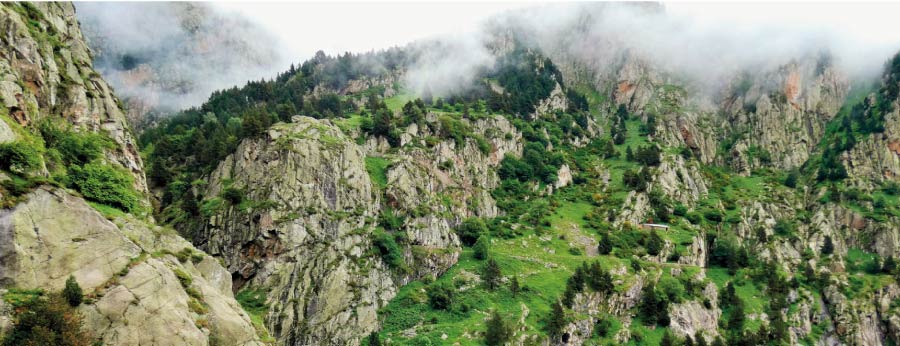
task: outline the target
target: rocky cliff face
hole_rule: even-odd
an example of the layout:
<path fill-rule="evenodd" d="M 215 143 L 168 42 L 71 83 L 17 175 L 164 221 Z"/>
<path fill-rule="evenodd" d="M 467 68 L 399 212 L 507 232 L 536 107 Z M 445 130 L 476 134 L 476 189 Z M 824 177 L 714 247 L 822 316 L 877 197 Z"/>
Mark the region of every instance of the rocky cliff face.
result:
<path fill-rule="evenodd" d="M 20 289 L 60 290 L 68 277 L 73 276 L 86 293 L 85 301 L 78 309 L 84 320 L 83 328 L 100 343 L 119 345 L 208 345 L 212 344 L 263 345 L 255 328 L 232 294 L 230 274 L 214 259 L 195 248 L 172 230 L 154 226 L 152 222 L 117 213 L 103 215 L 81 198 L 61 188 L 42 186 L 17 199 L 21 203 L 0 211 L 0 291 Z M 84 41 L 72 5 L 67 3 L 7 3 L 0 5 L 0 29 L 3 33 L 0 46 L 0 100 L 4 105 L 0 130 L 0 143 L 16 139 L 26 131 L 37 132 L 34 126 L 45 118 L 72 124 L 72 131 L 90 131 L 109 138 L 116 144 L 105 152 L 105 162 L 128 168 L 139 191 L 147 191 L 142 164 L 120 105 L 108 85 L 92 68 L 91 53 Z M 0 335 L 11 326 L 11 310 L 0 302 Z M 0 172 L 0 181 L 7 182 L 12 178 Z"/>
<path fill-rule="evenodd" d="M 68 276 L 73 276 L 87 294 L 87 300 L 79 309 L 85 320 L 85 329 L 104 344 L 127 345 L 157 344 L 162 345 L 205 345 L 227 340 L 237 345 L 262 345 L 248 316 L 233 298 L 229 273 L 214 259 L 204 254 L 176 235 L 173 230 L 155 227 L 130 218 L 117 218 L 110 221 L 82 200 L 63 191 L 50 188 L 41 188 L 27 196 L 27 201 L 9 210 L 0 211 L 0 239 L 4 240 L 0 253 L 3 287 L 61 290 Z M 187 260 L 182 261 L 175 256 L 180 253 L 189 253 Z"/>
<path fill-rule="evenodd" d="M 147 190 L 141 158 L 119 102 L 108 85 L 93 68 L 91 52 L 85 42 L 76 19 L 74 7 L 69 3 L 5 3 L 0 9 L 0 29 L 3 33 L 0 61 L 0 73 L 3 77 L 0 83 L 0 98 L 9 117 L 23 126 L 32 124 L 48 117 L 56 117 L 64 119 L 74 126 L 77 131 L 88 131 L 107 134 L 117 144 L 115 149 L 107 151 L 108 160 L 128 169 L 134 177 L 136 187 L 141 191 Z"/>
<path fill-rule="evenodd" d="M 808 160 L 821 140 L 827 124 L 839 111 L 849 90 L 849 83 L 846 77 L 833 66 L 828 55 L 791 62 L 772 72 L 754 76 L 746 74 L 737 78 L 721 105 L 733 126 L 729 135 L 736 139 L 729 153 L 722 153 L 724 157 L 736 170 L 744 172 L 760 167 L 773 167 L 781 169 L 798 168 Z"/>
<path fill-rule="evenodd" d="M 267 290 L 270 309 L 266 323 L 282 344 L 303 345 L 355 340 L 374 328 L 377 309 L 395 294 L 396 287 L 387 268 L 369 252 L 371 246 L 367 235 L 374 229 L 379 199 L 367 174 L 363 151 L 332 124 L 308 118 L 298 118 L 296 123 L 277 125 L 270 129 L 266 138 L 246 141 L 212 174 L 206 196 L 215 196 L 227 189 L 242 189 L 249 207 L 230 205 L 215 213 L 204 231 L 205 247 L 210 253 L 222 257 L 239 286 Z"/>
<path fill-rule="evenodd" d="M 426 126 L 410 125 L 403 137 L 408 144 L 399 150 L 383 151 L 374 137 L 365 145 L 358 145 L 330 121 L 295 116 L 292 123 L 274 125 L 263 138 L 244 141 L 235 153 L 227 158 L 211 176 L 204 196 L 222 196 L 227 190 L 239 190 L 246 196 L 240 204 L 232 204 L 217 197 L 207 197 L 206 205 L 222 204 L 212 214 L 200 238 L 208 252 L 224 259 L 238 287 L 267 290 L 270 304 L 266 322 L 281 344 L 292 345 L 358 343 L 362 337 L 377 327 L 377 310 L 395 295 L 398 287 L 415 278 L 440 275 L 457 261 L 460 243 L 451 228 L 470 215 L 494 216 L 498 213 L 489 192 L 498 182 L 490 167 L 496 165 L 506 152 L 522 151 L 515 140 L 519 135 L 503 117 L 478 121 L 471 125 L 478 134 L 490 134 L 491 151 L 484 155 L 472 140 L 458 148 L 453 141 L 441 141 L 428 148 L 422 139 L 438 132 L 427 127 L 439 125 L 435 116 L 430 116 Z M 383 261 L 373 241 L 378 241 L 376 234 L 385 234 L 398 240 L 404 252 L 400 263 Z M 403 220 L 398 229 L 380 230 L 379 220 L 386 213 Z M 379 171 L 367 171 L 367 160 L 383 160 L 387 165 Z M 371 174 L 380 175 L 387 182 L 379 185 Z"/>

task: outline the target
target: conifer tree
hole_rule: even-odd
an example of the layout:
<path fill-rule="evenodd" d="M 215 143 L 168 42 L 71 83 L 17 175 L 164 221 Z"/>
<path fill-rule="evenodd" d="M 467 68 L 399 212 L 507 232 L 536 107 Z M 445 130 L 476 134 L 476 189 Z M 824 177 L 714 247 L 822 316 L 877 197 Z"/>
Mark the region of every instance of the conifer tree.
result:
<path fill-rule="evenodd" d="M 610 254 L 613 248 L 613 245 L 611 240 L 611 236 L 607 230 L 601 236 L 600 241 L 598 245 L 598 253 L 602 255 L 606 255 Z"/>
<path fill-rule="evenodd" d="M 478 238 L 473 248 L 473 254 L 476 259 L 480 260 L 484 260 L 489 257 L 490 241 L 486 235 L 482 234 Z"/>
<path fill-rule="evenodd" d="M 550 337 L 554 339 L 558 338 L 561 334 L 566 325 L 567 321 L 566 320 L 565 309 L 560 301 L 556 301 L 553 305 L 547 326 Z"/>
<path fill-rule="evenodd" d="M 71 306 L 76 307 L 82 303 L 83 299 L 83 293 L 81 288 L 73 276 L 71 276 L 65 281 L 65 286 L 62 293 L 66 300 Z"/>
<path fill-rule="evenodd" d="M 825 255 L 829 255 L 833 254 L 834 250 L 834 245 L 831 237 L 830 236 L 826 236 L 824 240 L 824 243 L 821 249 L 822 254 Z"/>
<path fill-rule="evenodd" d="M 486 322 L 487 328 L 485 335 L 485 343 L 489 346 L 496 346 L 503 345 L 509 340 L 512 335 L 512 331 L 505 320 L 495 308 L 490 319 Z"/>
<path fill-rule="evenodd" d="M 513 275 L 510 282 L 510 290 L 513 296 L 517 296 L 518 292 L 520 291 L 520 287 L 519 282 L 517 278 L 517 276 Z"/>
<path fill-rule="evenodd" d="M 487 287 L 491 290 L 493 290 L 499 287 L 502 276 L 502 272 L 500 266 L 493 258 L 489 258 L 484 268 L 482 277 Z"/>

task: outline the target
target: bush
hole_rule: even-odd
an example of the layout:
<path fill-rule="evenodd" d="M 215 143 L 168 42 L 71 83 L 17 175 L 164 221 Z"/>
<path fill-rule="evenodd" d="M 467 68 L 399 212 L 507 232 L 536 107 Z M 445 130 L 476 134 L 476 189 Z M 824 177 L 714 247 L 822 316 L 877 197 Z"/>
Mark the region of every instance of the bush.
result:
<path fill-rule="evenodd" d="M 82 167 L 76 166 L 70 166 L 69 185 L 79 191 L 85 198 L 130 212 L 138 209 L 140 200 L 137 193 L 133 188 L 133 178 L 126 172 L 101 163 L 90 163 Z"/>
<path fill-rule="evenodd" d="M 243 200 L 244 192 L 240 189 L 233 187 L 228 187 L 222 192 L 222 197 L 232 205 L 239 205 Z"/>
<path fill-rule="evenodd" d="M 652 256 L 658 256 L 664 245 L 664 241 L 663 240 L 656 231 L 657 230 L 652 230 L 651 232 L 646 246 L 648 254 Z"/>
<path fill-rule="evenodd" d="M 82 303 L 83 299 L 83 293 L 81 288 L 73 276 L 70 276 L 65 283 L 65 286 L 62 292 L 63 295 L 67 301 L 71 306 L 76 307 Z"/>
<path fill-rule="evenodd" d="M 479 236 L 473 248 L 474 252 L 474 256 L 476 259 L 483 260 L 488 258 L 489 254 L 490 245 L 490 241 L 486 235 L 482 234 L 483 235 Z"/>
<path fill-rule="evenodd" d="M 691 212 L 687 213 L 686 217 L 690 223 L 695 225 L 699 224 L 702 220 L 702 218 L 700 214 L 695 212 Z"/>
<path fill-rule="evenodd" d="M 784 219 L 778 219 L 774 227 L 774 231 L 777 235 L 787 237 L 793 235 L 796 227 L 794 223 L 788 220 Z"/>
<path fill-rule="evenodd" d="M 39 149 L 32 145 L 23 141 L 16 141 L 7 143 L 0 143 L 0 169 L 7 170 L 19 173 L 26 173 L 40 167 L 41 163 L 41 154 Z"/>
<path fill-rule="evenodd" d="M 704 218 L 705 218 L 710 221 L 717 222 L 721 222 L 723 218 L 722 214 L 720 211 L 716 210 L 708 210 L 704 212 Z"/>
<path fill-rule="evenodd" d="M 482 234 L 487 234 L 487 227 L 483 220 L 476 217 L 467 219 L 456 228 L 456 233 L 459 237 L 462 243 L 468 246 L 472 246 Z"/>
<path fill-rule="evenodd" d="M 3 339 L 3 346 L 34 345 L 56 345 L 87 346 L 92 344 L 91 336 L 81 330 L 83 317 L 68 304 L 63 296 L 58 294 L 53 294 L 49 298 L 37 297 L 25 302 L 14 311 L 14 326 Z"/>
<path fill-rule="evenodd" d="M 393 209 L 388 207 L 381 213 L 379 222 L 380 226 L 387 230 L 392 231 L 397 231 L 401 230 L 403 225 L 405 221 L 403 217 L 398 215 L 394 214 Z"/>
<path fill-rule="evenodd" d="M 495 308 L 491 317 L 487 322 L 487 329 L 485 333 L 485 343 L 490 346 L 495 346 L 504 345 L 509 341 L 513 334 L 513 330 Z"/>
<path fill-rule="evenodd" d="M 373 237 L 373 244 L 378 251 L 383 261 L 390 267 L 396 269 L 405 267 L 405 263 L 401 249 L 392 236 L 382 231 L 376 231 Z"/>
<path fill-rule="evenodd" d="M 428 287 L 427 292 L 426 291 L 428 297 L 430 306 L 435 309 L 441 310 L 445 310 L 449 309 L 452 303 L 453 293 L 454 293 L 452 287 L 445 283 L 435 283 Z"/>

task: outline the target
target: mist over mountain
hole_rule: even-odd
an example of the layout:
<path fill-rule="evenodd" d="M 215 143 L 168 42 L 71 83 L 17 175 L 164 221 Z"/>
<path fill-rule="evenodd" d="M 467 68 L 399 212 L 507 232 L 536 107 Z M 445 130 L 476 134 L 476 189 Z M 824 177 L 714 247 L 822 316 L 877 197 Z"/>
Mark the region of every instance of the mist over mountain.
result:
<path fill-rule="evenodd" d="M 103 4 L 85 2 L 76 4 L 77 15 L 89 44 L 94 52 L 96 68 L 128 102 L 130 118 L 138 120 L 149 112 L 171 112 L 200 104 L 214 91 L 270 76 L 288 65 L 288 60 L 276 37 L 253 21 L 234 13 L 221 11 L 214 4 L 163 2 L 156 3 L 124 2 Z"/>

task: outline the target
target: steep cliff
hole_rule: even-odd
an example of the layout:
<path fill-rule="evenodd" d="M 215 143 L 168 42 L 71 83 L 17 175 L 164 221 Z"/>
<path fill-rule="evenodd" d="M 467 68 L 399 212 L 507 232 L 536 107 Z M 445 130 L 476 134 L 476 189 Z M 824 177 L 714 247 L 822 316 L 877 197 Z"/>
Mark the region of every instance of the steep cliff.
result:
<path fill-rule="evenodd" d="M 245 140 L 212 174 L 203 195 L 208 196 L 203 203 L 210 217 L 198 240 L 209 253 L 223 258 L 239 289 L 264 290 L 269 298 L 266 324 L 282 344 L 291 345 L 359 343 L 361 337 L 378 327 L 377 311 L 395 295 L 398 288 L 413 279 L 438 276 L 456 263 L 460 242 L 451 228 L 469 215 L 495 216 L 498 212 L 488 191 L 497 184 L 496 175 L 489 168 L 497 164 L 504 153 L 517 150 L 515 131 L 503 118 L 477 121 L 473 126 L 478 133 L 495 132 L 490 153 L 484 155 L 472 141 L 457 150 L 453 141 L 441 141 L 429 148 L 412 144 L 432 131 L 413 124 L 406 130 L 411 142 L 400 151 L 381 152 L 374 137 L 370 145 L 358 145 L 331 121 L 296 116 L 291 123 L 273 125 L 262 138 Z M 240 191 L 241 201 L 232 199 L 228 191 Z M 451 168 L 437 168 L 443 162 L 450 162 Z M 393 252 L 399 243 L 402 253 Z M 428 124 L 438 124 L 433 116 Z"/>
<path fill-rule="evenodd" d="M 216 261 L 168 229 L 155 226 L 147 215 L 137 217 L 101 203 L 111 196 L 134 198 L 119 207 L 139 214 L 148 204 L 145 195 L 147 188 L 141 160 L 121 107 L 108 84 L 92 69 L 91 53 L 84 41 L 71 3 L 6 3 L 0 6 L 0 26 L 4 33 L 0 47 L 0 94 L 6 111 L 0 114 L 0 136 L 6 153 L 23 153 L 4 157 L 4 172 L 0 173 L 0 196 L 4 203 L 0 214 L 0 281 L 3 301 L 0 305 L 0 334 L 5 334 L 21 322 L 23 310 L 9 300 L 34 299 L 61 290 L 71 276 L 86 294 L 77 311 L 83 332 L 94 342 L 121 345 L 207 345 L 214 344 L 262 345 L 256 329 L 233 295 L 230 274 Z M 5 159 L 31 164 L 13 168 Z"/>
<path fill-rule="evenodd" d="M 141 158 L 135 141 L 129 129 L 121 106 L 109 86 L 92 67 L 92 56 L 80 30 L 73 5 L 65 3 L 9 3 L 2 6 L 3 50 L 0 71 L 4 75 L 0 90 L 0 94 L 8 117 L 20 125 L 27 126 L 48 118 L 64 119 L 78 131 L 101 133 L 115 141 L 116 146 L 105 153 L 109 161 L 128 169 L 134 177 L 135 187 L 142 192 L 147 190 Z"/>

